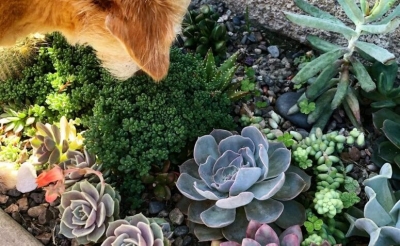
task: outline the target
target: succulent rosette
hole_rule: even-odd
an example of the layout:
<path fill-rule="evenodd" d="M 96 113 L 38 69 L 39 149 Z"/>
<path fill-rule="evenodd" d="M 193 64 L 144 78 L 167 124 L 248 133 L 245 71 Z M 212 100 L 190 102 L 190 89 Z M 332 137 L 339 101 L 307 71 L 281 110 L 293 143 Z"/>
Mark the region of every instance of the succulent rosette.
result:
<path fill-rule="evenodd" d="M 122 246 L 129 245 L 136 246 L 134 245 L 147 246 L 161 246 L 168 245 L 168 240 L 164 236 L 162 228 L 157 224 L 154 220 L 146 218 L 142 213 L 133 216 L 129 216 L 123 220 L 117 220 L 110 223 L 107 229 L 106 234 L 106 240 L 100 246 Z"/>
<path fill-rule="evenodd" d="M 217 129 L 206 135 L 198 138 L 194 148 L 194 158 L 183 163 L 180 168 L 181 175 L 177 181 L 177 187 L 188 200 L 180 202 L 180 208 L 187 214 L 196 235 L 200 241 L 217 240 L 225 237 L 229 240 L 239 242 L 245 237 L 246 227 L 251 219 L 260 223 L 270 223 L 274 222 L 280 227 L 285 228 L 303 223 L 306 217 L 304 207 L 292 199 L 302 192 L 308 189 L 310 184 L 310 177 L 298 168 L 290 166 L 291 152 L 281 143 L 269 143 L 256 127 L 250 126 L 244 128 L 240 135 L 234 135 L 229 131 Z"/>
<path fill-rule="evenodd" d="M 113 189 L 110 185 L 100 183 L 95 187 L 87 181 L 82 181 L 73 185 L 71 190 L 62 194 L 59 210 L 62 215 L 60 229 L 60 233 L 69 238 L 76 238 L 78 243 L 81 244 L 95 243 L 103 240 L 108 224 L 118 218 L 120 197 Z"/>

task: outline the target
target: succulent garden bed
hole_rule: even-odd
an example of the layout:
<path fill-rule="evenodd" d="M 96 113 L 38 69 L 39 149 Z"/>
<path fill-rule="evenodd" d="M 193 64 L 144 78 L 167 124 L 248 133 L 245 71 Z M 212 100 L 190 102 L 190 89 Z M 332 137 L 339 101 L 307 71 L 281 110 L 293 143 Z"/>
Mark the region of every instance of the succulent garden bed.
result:
<path fill-rule="evenodd" d="M 272 33 L 250 21 L 247 13 L 233 13 L 218 1 L 193 1 L 183 24 L 183 33 L 171 49 L 171 65 L 168 77 L 158 85 L 145 75 L 138 75 L 124 82 L 117 81 L 101 68 L 91 48 L 68 45 L 62 35 L 32 36 L 11 49 L 3 49 L 4 58 L 0 75 L 0 100 L 3 110 L 0 119 L 2 126 L 0 157 L 0 207 L 45 245 L 124 245 L 130 243 L 134 245 L 268 245 L 387 245 L 400 244 L 398 218 L 400 160 L 399 69 L 390 52 L 373 44 L 357 41 L 361 34 L 388 32 L 399 25 L 400 7 L 389 9 L 396 1 L 381 1 L 382 5 L 369 6 L 367 1 L 338 1 L 355 25 L 354 30 L 333 17 L 301 0 L 295 3 L 310 17 L 286 12 L 289 21 L 343 34 L 349 41 L 349 47 L 341 47 L 310 35 L 307 46 Z"/>

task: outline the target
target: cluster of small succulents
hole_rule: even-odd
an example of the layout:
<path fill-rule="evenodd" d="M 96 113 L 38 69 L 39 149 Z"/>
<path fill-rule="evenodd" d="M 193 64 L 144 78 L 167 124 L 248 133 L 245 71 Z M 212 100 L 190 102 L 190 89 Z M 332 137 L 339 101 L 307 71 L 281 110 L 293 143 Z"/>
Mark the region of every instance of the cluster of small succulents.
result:
<path fill-rule="evenodd" d="M 287 228 L 293 225 L 302 224 L 305 220 L 305 210 L 303 206 L 292 199 L 310 187 L 310 177 L 297 167 L 290 166 L 290 151 L 281 143 L 269 143 L 256 127 L 250 126 L 244 128 L 240 135 L 234 135 L 228 131 L 218 129 L 198 139 L 194 148 L 194 159 L 190 159 L 180 166 L 181 174 L 177 182 L 177 187 L 185 197 L 181 210 L 188 215 L 188 220 L 192 222 L 195 235 L 202 241 L 211 240 L 217 240 L 223 238 L 240 243 L 245 234 L 245 229 L 249 220 L 254 220 L 260 223 L 274 223 L 283 228 Z"/>
<path fill-rule="evenodd" d="M 219 14 L 214 11 L 210 5 L 203 5 L 197 10 L 191 10 L 185 17 L 182 24 L 183 26 L 183 34 L 186 38 L 184 45 L 186 47 L 195 49 L 196 52 L 204 57 L 210 48 L 214 54 L 223 58 L 225 55 L 226 49 L 227 35 L 226 26 L 222 23 L 216 23 L 219 18 Z"/>
<path fill-rule="evenodd" d="M 167 201 L 171 199 L 171 191 L 174 187 L 179 175 L 179 173 L 173 171 L 169 171 L 170 167 L 170 161 L 165 161 L 161 169 L 159 166 L 153 166 L 149 174 L 142 177 L 142 182 L 149 185 L 148 188 L 153 191 L 154 196 L 157 200 L 162 201 Z"/>
<path fill-rule="evenodd" d="M 299 111 L 299 104 L 305 100 L 315 102 L 315 109 L 308 116 L 308 123 L 315 124 L 320 127 L 324 127 L 328 121 L 333 111 L 342 104 L 346 113 L 354 126 L 361 127 L 360 108 L 355 89 L 352 85 L 355 77 L 360 89 L 368 93 L 375 90 L 377 86 L 362 63 L 354 54 L 357 53 L 369 61 L 378 62 L 384 65 L 395 63 L 395 56 L 385 49 L 377 45 L 359 40 L 360 36 L 371 34 L 383 34 L 393 32 L 400 24 L 398 17 L 399 6 L 392 13 L 385 15 L 394 4 L 394 0 L 378 1 L 370 10 L 368 1 L 362 0 L 359 8 L 355 1 L 339 0 L 338 3 L 355 26 L 355 30 L 349 27 L 339 19 L 303 0 L 295 0 L 295 4 L 302 10 L 312 16 L 285 12 L 286 17 L 292 22 L 302 26 L 316 28 L 341 34 L 347 39 L 348 43 L 347 47 L 342 47 L 311 35 L 306 38 L 310 44 L 323 53 L 317 58 L 307 63 L 291 80 L 297 85 L 309 84 L 308 88 L 298 100 L 298 103 L 289 110 L 290 114 Z M 384 14 L 385 17 L 378 21 Z"/>
<path fill-rule="evenodd" d="M 343 203 L 340 198 L 340 193 L 332 189 L 326 188 L 321 190 L 320 190 L 315 193 L 314 203 L 314 207 L 318 213 L 319 214 L 325 215 L 330 218 L 333 218 L 336 214 L 341 212 L 343 208 Z"/>
<path fill-rule="evenodd" d="M 51 125 L 47 123 L 43 125 L 40 121 L 36 123 L 36 135 L 29 140 L 33 148 L 33 153 L 32 157 L 35 164 L 58 164 L 63 161 L 67 160 L 67 155 L 68 151 L 77 150 L 83 148 L 83 138 L 81 133 L 76 133 L 75 122 L 70 120 L 69 123 L 66 118 L 62 117 L 58 126 L 55 124 Z"/>
<path fill-rule="evenodd" d="M 62 216 L 60 227 L 60 233 L 69 238 L 75 238 L 79 244 L 84 244 L 100 242 L 104 239 L 105 233 L 109 223 L 119 218 L 119 208 L 120 198 L 119 194 L 115 192 L 113 188 L 107 184 L 103 183 L 99 183 L 96 187 L 91 184 L 87 181 L 82 181 L 74 185 L 70 191 L 63 193 L 59 209 Z"/>
<path fill-rule="evenodd" d="M 382 166 L 379 174 L 364 180 L 365 190 L 369 200 L 364 207 L 364 211 L 354 208 L 346 213 L 346 217 L 351 224 L 346 235 L 347 237 L 356 235 L 358 236 L 370 236 L 369 246 L 378 245 L 396 245 L 400 244 L 400 232 L 399 215 L 400 201 L 397 193 L 393 189 L 390 184 L 389 181 L 393 174 L 391 165 L 387 163 Z"/>

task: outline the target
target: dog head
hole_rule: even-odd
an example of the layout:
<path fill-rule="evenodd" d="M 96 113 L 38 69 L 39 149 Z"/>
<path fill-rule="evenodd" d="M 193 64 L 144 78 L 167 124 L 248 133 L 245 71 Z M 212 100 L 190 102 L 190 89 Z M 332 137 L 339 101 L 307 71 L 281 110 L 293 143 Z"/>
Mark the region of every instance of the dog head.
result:
<path fill-rule="evenodd" d="M 9 0 L 0 2 L 0 8 L 2 15 L 0 19 L 0 45 L 11 45 L 17 38 L 21 38 L 33 32 L 46 32 L 59 31 L 64 34 L 70 43 L 85 43 L 94 47 L 103 65 L 117 77 L 126 79 L 139 69 L 141 69 L 155 80 L 159 81 L 166 76 L 169 66 L 169 55 L 170 47 L 180 29 L 181 22 L 187 10 L 190 0 L 51 0 L 47 1 L 39 0 Z"/>
<path fill-rule="evenodd" d="M 190 0 L 95 0 L 102 6 L 107 9 L 108 13 L 105 20 L 106 27 L 111 33 L 121 44 L 137 65 L 145 72 L 157 81 L 165 77 L 168 71 L 169 65 L 169 54 L 171 45 L 180 29 L 181 22 L 189 4 Z"/>

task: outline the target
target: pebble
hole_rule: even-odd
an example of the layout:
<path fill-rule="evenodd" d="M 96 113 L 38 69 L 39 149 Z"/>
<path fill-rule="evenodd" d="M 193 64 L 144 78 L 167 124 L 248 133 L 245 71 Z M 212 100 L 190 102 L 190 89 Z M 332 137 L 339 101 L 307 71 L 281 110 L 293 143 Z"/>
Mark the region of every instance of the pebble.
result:
<path fill-rule="evenodd" d="M 260 55 L 262 52 L 262 50 L 258 48 L 256 48 L 255 50 L 254 48 L 254 53 Z"/>
<path fill-rule="evenodd" d="M 17 203 L 19 207 L 19 211 L 24 211 L 28 210 L 29 206 L 28 205 L 28 201 L 27 197 L 24 197 L 20 198 L 17 202 Z"/>
<path fill-rule="evenodd" d="M 29 208 L 27 212 L 30 217 L 34 217 L 35 218 L 39 217 L 40 214 L 44 213 L 47 209 L 44 205 L 41 205 L 37 206 Z"/>
<path fill-rule="evenodd" d="M 45 245 L 49 243 L 52 236 L 52 234 L 47 232 L 45 232 L 41 234 L 36 236 L 36 240 L 37 239 Z"/>
<path fill-rule="evenodd" d="M 156 214 L 163 210 L 165 208 L 165 204 L 161 202 L 157 201 L 151 201 L 149 204 L 149 213 L 152 214 Z"/>
<path fill-rule="evenodd" d="M 177 208 L 174 208 L 169 214 L 169 219 L 171 220 L 172 224 L 179 225 L 181 225 L 182 224 L 184 220 L 184 216 L 182 212 Z"/>
<path fill-rule="evenodd" d="M 286 93 L 281 95 L 277 98 L 275 106 L 276 110 L 277 113 L 287 120 L 289 120 L 292 124 L 297 126 L 308 130 L 311 129 L 312 125 L 310 125 L 307 121 L 307 115 L 300 112 L 290 115 L 287 114 L 288 110 L 296 103 L 298 99 L 301 95 L 300 93 L 292 92 L 288 92 Z"/>
<path fill-rule="evenodd" d="M 279 46 L 273 45 L 272 46 L 268 46 L 267 49 L 269 53 L 270 53 L 272 57 L 277 58 L 279 57 L 280 53 L 278 47 Z"/>
<path fill-rule="evenodd" d="M 241 19 L 239 17 L 235 16 L 232 18 L 232 20 L 233 24 L 238 26 L 241 25 Z"/>
<path fill-rule="evenodd" d="M 3 204 L 7 203 L 7 202 L 9 198 L 9 196 L 2 194 L 0 194 L 0 204 Z"/>
<path fill-rule="evenodd" d="M 189 228 L 187 226 L 183 225 L 181 226 L 177 226 L 174 230 L 174 236 L 182 237 L 183 236 L 187 234 L 188 234 L 189 230 Z"/>
<path fill-rule="evenodd" d="M 19 209 L 17 204 L 12 204 L 10 205 L 6 208 L 3 210 L 7 213 L 13 213 L 18 211 L 18 209 Z"/>
<path fill-rule="evenodd" d="M 192 237 L 187 235 L 187 236 L 184 237 L 183 240 L 182 246 L 188 246 L 192 245 L 193 239 Z"/>
<path fill-rule="evenodd" d="M 28 196 L 37 204 L 40 204 L 44 202 L 44 194 L 43 192 L 39 193 L 35 192 L 36 193 L 32 193 Z"/>
<path fill-rule="evenodd" d="M 12 189 L 8 191 L 7 194 L 8 195 L 12 197 L 19 197 L 21 195 L 21 191 L 20 193 L 19 191 L 15 189 Z"/>

